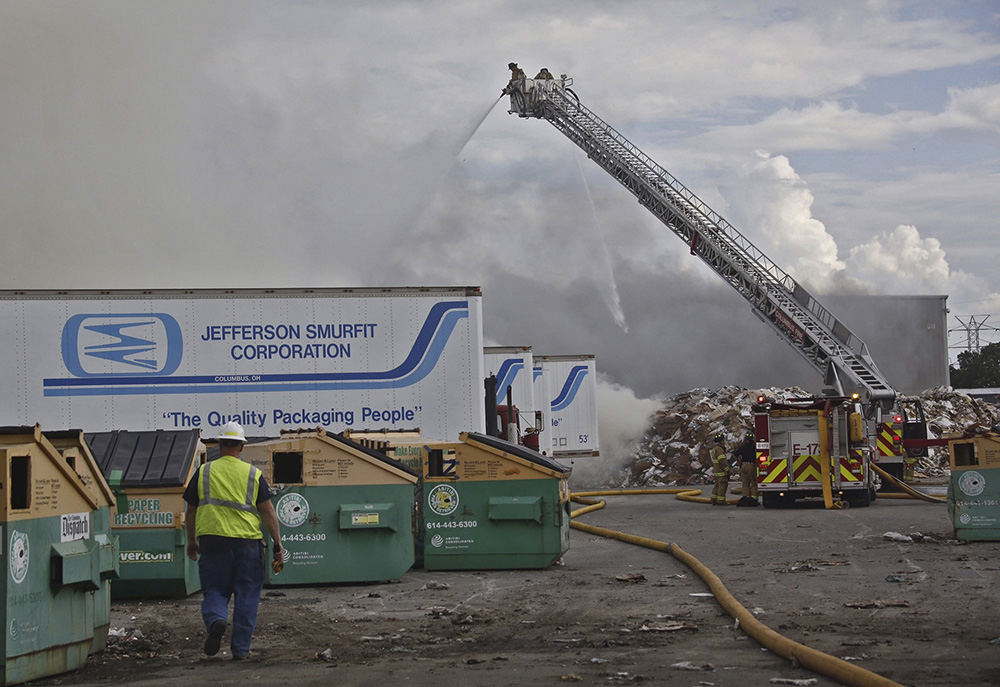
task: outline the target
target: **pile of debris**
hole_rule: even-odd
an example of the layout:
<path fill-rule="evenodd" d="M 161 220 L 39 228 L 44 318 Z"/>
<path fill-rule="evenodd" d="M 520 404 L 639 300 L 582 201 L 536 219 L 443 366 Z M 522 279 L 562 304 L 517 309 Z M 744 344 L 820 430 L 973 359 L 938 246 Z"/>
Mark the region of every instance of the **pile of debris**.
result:
<path fill-rule="evenodd" d="M 709 455 L 713 437 L 720 432 L 724 435 L 727 451 L 736 447 L 753 424 L 751 407 L 759 393 L 778 401 L 807 397 L 810 393 L 798 387 L 753 389 L 728 386 L 720 389 L 697 388 L 665 399 L 661 408 L 653 415 L 650 426 L 638 443 L 635 453 L 619 475 L 616 486 L 626 488 L 712 483 Z M 952 391 L 941 386 L 903 400 L 920 400 L 928 425 L 928 437 L 937 437 L 947 433 L 958 433 L 990 427 L 1000 421 L 1000 408 Z M 948 471 L 947 448 L 930 449 L 928 457 L 919 459 L 915 471 L 917 477 L 934 477 L 946 475 Z"/>

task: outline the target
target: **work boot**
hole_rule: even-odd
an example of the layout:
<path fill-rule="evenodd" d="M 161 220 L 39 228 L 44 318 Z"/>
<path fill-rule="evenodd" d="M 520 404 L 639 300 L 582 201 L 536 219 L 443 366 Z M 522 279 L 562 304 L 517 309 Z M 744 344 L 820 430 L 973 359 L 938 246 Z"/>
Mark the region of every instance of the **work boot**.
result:
<path fill-rule="evenodd" d="M 208 631 L 203 648 L 206 655 L 213 656 L 217 654 L 220 648 L 222 638 L 225 632 L 227 625 L 224 620 L 217 620 L 213 622 Z"/>

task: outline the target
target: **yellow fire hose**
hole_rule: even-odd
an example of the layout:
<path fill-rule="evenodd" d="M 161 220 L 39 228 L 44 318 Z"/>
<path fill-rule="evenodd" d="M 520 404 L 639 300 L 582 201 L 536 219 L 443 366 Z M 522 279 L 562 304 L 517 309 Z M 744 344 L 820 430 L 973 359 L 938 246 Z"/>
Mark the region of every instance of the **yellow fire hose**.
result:
<path fill-rule="evenodd" d="M 828 509 L 842 509 L 844 504 L 841 500 L 834 500 L 832 492 L 831 458 L 827 455 L 820 458 L 822 488 L 825 508 Z"/>
<path fill-rule="evenodd" d="M 902 490 L 903 494 L 884 493 L 880 492 L 877 498 L 901 499 L 912 498 L 934 503 L 946 503 L 946 499 L 941 498 L 928 495 L 916 490 L 893 476 L 872 462 L 871 466 L 879 475 Z"/>
<path fill-rule="evenodd" d="M 737 621 L 744 631 L 767 649 L 812 671 L 831 678 L 842 684 L 860 687 L 903 687 L 897 683 L 876 673 L 784 637 L 762 623 L 734 598 L 714 573 L 697 559 L 677 545 L 582 523 L 572 519 L 604 507 L 605 502 L 586 497 L 595 496 L 637 494 L 674 494 L 685 501 L 710 502 L 707 498 L 698 496 L 701 490 L 676 488 L 678 489 L 617 490 L 571 493 L 571 499 L 588 507 L 572 511 L 570 526 L 574 529 L 667 553 L 686 565 L 704 581 L 724 610 Z"/>

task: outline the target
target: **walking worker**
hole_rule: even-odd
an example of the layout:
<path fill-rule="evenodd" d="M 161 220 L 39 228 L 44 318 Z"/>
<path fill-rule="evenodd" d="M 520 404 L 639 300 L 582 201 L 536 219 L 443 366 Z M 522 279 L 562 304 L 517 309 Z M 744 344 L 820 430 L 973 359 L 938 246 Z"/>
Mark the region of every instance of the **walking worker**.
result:
<path fill-rule="evenodd" d="M 725 449 L 723 445 L 724 437 L 721 433 L 714 436 L 714 444 L 710 450 L 710 454 L 712 463 L 715 482 L 711 497 L 711 504 L 717 506 L 722 506 L 726 505 L 726 492 L 728 487 L 729 467 Z"/>
<path fill-rule="evenodd" d="M 188 558 L 197 561 L 203 593 L 202 614 L 207 632 L 203 651 L 209 656 L 217 654 L 227 626 L 229 600 L 234 598 L 231 640 L 232 660 L 242 660 L 249 656 L 264 578 L 264 545 L 261 524 L 265 527 L 273 542 L 273 554 L 276 564 L 284 559 L 278 521 L 271 500 L 275 494 L 259 470 L 239 458 L 246 440 L 242 426 L 233 421 L 222 427 L 218 438 L 221 456 L 199 468 L 186 487 L 183 497 L 187 504 L 186 528 Z"/>
<path fill-rule="evenodd" d="M 755 434 L 750 430 L 746 430 L 744 440 L 734 452 L 736 458 L 739 464 L 739 471 L 741 482 L 741 497 L 737 505 L 742 506 L 759 506 L 758 499 Z"/>

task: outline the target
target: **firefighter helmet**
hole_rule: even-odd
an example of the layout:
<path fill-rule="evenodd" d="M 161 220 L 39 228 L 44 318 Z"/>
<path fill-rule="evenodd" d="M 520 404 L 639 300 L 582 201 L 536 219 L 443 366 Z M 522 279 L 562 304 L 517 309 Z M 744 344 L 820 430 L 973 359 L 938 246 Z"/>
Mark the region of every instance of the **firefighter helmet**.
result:
<path fill-rule="evenodd" d="M 721 433 L 717 433 L 713 438 L 714 442 L 717 443 L 722 443 L 724 440 L 724 435 Z"/>

